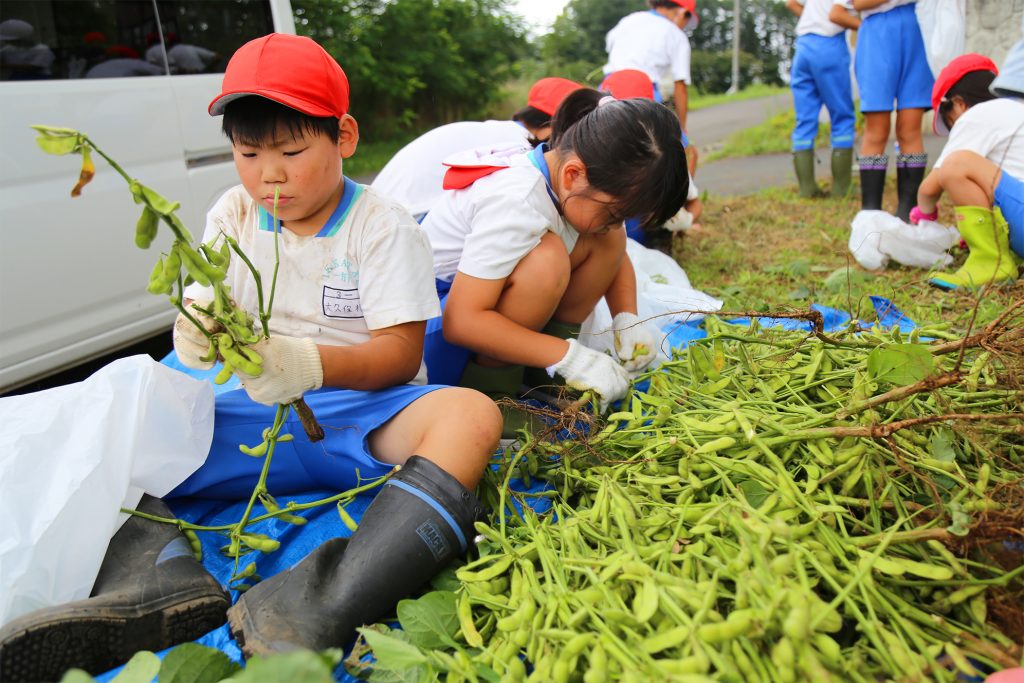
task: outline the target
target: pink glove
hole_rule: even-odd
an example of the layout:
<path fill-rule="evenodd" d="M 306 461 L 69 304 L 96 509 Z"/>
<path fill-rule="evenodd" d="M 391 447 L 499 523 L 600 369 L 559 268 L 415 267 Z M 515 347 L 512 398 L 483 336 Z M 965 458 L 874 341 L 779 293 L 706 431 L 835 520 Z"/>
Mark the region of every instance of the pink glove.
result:
<path fill-rule="evenodd" d="M 936 207 L 932 213 L 925 213 L 916 205 L 910 212 L 909 217 L 910 223 L 916 225 L 922 220 L 935 221 L 938 219 L 938 208 Z"/>

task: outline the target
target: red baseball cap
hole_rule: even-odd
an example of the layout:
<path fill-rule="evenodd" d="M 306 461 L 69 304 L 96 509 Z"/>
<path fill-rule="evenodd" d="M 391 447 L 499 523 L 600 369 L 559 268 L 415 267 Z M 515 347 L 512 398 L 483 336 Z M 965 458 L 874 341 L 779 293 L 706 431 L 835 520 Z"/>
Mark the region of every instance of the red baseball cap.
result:
<path fill-rule="evenodd" d="M 633 69 L 624 69 L 608 75 L 601 84 L 600 89 L 605 92 L 620 100 L 634 98 L 654 99 L 654 84 L 648 75 L 642 71 Z"/>
<path fill-rule="evenodd" d="M 231 57 L 224 75 L 221 93 L 210 104 L 208 110 L 212 116 L 222 115 L 226 105 L 232 100 L 251 95 L 261 96 L 314 117 L 342 117 L 347 113 L 349 102 L 349 85 L 345 73 L 336 61 L 318 44 L 310 38 L 278 33 L 272 33 L 244 44 Z"/>
<path fill-rule="evenodd" d="M 675 4 L 685 9 L 690 13 L 690 18 L 684 28 L 689 29 L 695 28 L 699 23 L 699 17 L 696 11 L 696 0 L 670 0 Z"/>
<path fill-rule="evenodd" d="M 569 94 L 585 86 L 564 78 L 554 77 L 547 77 L 539 80 L 532 86 L 528 94 L 527 105 L 536 109 L 552 117 L 561 103 Z"/>
<path fill-rule="evenodd" d="M 949 129 L 942 117 L 938 112 L 939 106 L 946 98 L 948 91 L 962 78 L 969 73 L 977 71 L 990 71 L 998 75 L 998 68 L 992 60 L 985 56 L 975 53 L 968 53 L 959 56 L 950 61 L 941 71 L 935 81 L 932 93 L 933 125 L 933 131 L 939 135 L 949 135 Z"/>

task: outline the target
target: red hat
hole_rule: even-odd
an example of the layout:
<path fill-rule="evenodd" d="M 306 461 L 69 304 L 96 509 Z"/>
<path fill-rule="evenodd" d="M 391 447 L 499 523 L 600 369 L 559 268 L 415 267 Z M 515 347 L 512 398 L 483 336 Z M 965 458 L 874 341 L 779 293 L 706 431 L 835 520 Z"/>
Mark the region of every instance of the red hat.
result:
<path fill-rule="evenodd" d="M 556 77 L 547 77 L 539 80 L 532 86 L 528 94 L 527 105 L 536 109 L 548 115 L 553 117 L 560 103 L 571 93 L 584 87 L 582 85 L 567 79 Z"/>
<path fill-rule="evenodd" d="M 318 44 L 309 38 L 287 34 L 273 33 L 244 44 L 234 54 L 228 64 L 224 75 L 221 93 L 210 104 L 208 110 L 212 116 L 222 115 L 228 102 L 245 96 L 259 95 L 314 117 L 342 117 L 347 113 L 349 102 L 349 85 L 345 73 L 335 60 Z"/>
<path fill-rule="evenodd" d="M 648 75 L 642 71 L 633 69 L 624 69 L 608 75 L 601 84 L 600 89 L 605 92 L 620 100 L 634 98 L 654 99 L 654 84 Z"/>
<path fill-rule="evenodd" d="M 687 10 L 690 14 L 690 18 L 684 28 L 687 29 L 694 29 L 699 23 L 699 17 L 696 11 L 696 0 L 670 0 L 675 4 Z"/>
<path fill-rule="evenodd" d="M 942 117 L 938 112 L 939 106 L 946 98 L 948 91 L 967 74 L 976 71 L 990 71 L 998 75 L 998 68 L 992 60 L 982 55 L 975 53 L 968 53 L 959 56 L 950 61 L 941 71 L 935 81 L 932 93 L 933 125 L 933 131 L 939 135 L 949 135 L 949 129 Z"/>

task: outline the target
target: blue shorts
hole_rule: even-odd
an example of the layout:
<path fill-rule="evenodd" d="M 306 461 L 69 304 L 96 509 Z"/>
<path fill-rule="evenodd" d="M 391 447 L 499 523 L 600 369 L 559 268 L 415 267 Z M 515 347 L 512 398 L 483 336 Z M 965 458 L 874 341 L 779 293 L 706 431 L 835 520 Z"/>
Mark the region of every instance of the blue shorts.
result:
<path fill-rule="evenodd" d="M 928 64 L 921 32 L 916 16 L 914 2 L 896 7 L 888 11 L 871 15 L 864 20 L 858 35 L 855 60 L 855 71 L 861 99 L 860 108 L 862 112 L 889 112 L 895 110 L 918 108 L 927 110 L 931 108 L 931 95 L 934 79 Z"/>
<path fill-rule="evenodd" d="M 828 108 L 831 125 L 831 148 L 848 149 L 853 147 L 855 129 L 855 119 L 852 96 L 852 88 L 849 68 L 850 60 L 844 32 L 831 37 L 814 34 L 801 35 L 796 42 L 796 50 L 791 73 L 791 88 L 793 93 L 796 122 L 792 135 L 792 151 L 813 149 L 818 130 L 819 113 L 823 104 Z"/>
<path fill-rule="evenodd" d="M 268 488 L 276 495 L 328 490 L 344 491 L 359 485 L 360 481 L 379 477 L 390 471 L 393 466 L 379 461 L 370 454 L 367 440 L 370 433 L 387 422 L 415 400 L 442 387 L 429 385 L 403 385 L 378 391 L 359 391 L 328 388 L 306 393 L 305 400 L 324 429 L 325 439 L 314 444 L 308 440 L 297 417 L 292 413 L 281 433 L 294 434 L 294 440 L 277 444 L 268 477 Z M 210 452 L 204 465 L 173 491 L 168 497 L 187 496 L 222 499 L 244 499 L 250 496 L 261 471 L 264 459 L 246 455 L 239 450 L 239 444 L 254 446 L 261 442 L 263 430 L 273 424 L 276 408 L 253 402 L 242 388 L 216 395 L 214 433 Z"/>
<path fill-rule="evenodd" d="M 444 339 L 442 332 L 442 319 L 451 283 L 434 280 L 441 306 L 442 315 L 427 321 L 424 346 L 424 358 L 427 368 L 429 383 L 434 384 L 457 386 L 467 364 L 474 353 L 463 347 L 452 344 Z"/>
<path fill-rule="evenodd" d="M 994 193 L 994 202 L 1000 209 L 1009 227 L 1009 235 L 1010 247 L 1019 257 L 1024 258 L 1024 182 L 1004 171 Z"/>

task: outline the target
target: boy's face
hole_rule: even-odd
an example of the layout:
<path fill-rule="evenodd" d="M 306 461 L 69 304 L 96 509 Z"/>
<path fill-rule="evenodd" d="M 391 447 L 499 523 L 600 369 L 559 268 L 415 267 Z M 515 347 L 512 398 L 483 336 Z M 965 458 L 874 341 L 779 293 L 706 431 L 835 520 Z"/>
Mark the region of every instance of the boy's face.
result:
<path fill-rule="evenodd" d="M 337 145 L 324 135 L 313 134 L 307 131 L 295 136 L 285 127 L 280 127 L 274 139 L 258 147 L 237 143 L 233 144 L 233 155 L 239 177 L 248 194 L 268 212 L 274 212 L 274 189 L 279 189 L 277 215 L 284 225 L 297 234 L 314 234 L 322 228 L 339 202 L 344 188 L 342 180 L 342 159 L 353 155 L 358 141 L 358 128 L 354 119 L 346 114 L 339 122 L 339 139 Z"/>

